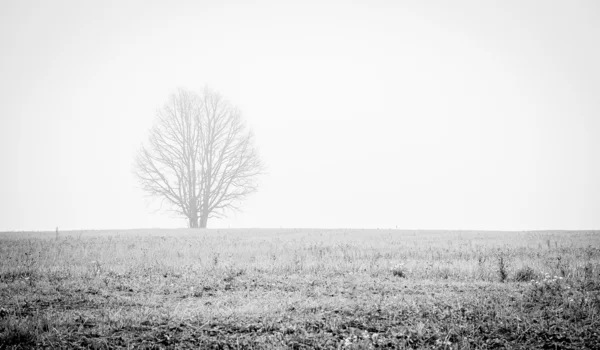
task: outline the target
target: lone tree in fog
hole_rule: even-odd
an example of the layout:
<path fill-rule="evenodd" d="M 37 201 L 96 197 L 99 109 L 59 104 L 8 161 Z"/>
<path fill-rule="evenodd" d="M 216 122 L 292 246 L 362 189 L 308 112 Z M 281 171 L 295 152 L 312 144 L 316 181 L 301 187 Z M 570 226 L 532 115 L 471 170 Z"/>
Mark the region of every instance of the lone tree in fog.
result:
<path fill-rule="evenodd" d="M 223 217 L 228 210 L 239 210 L 239 202 L 257 189 L 257 177 L 264 170 L 253 142 L 253 135 L 246 127 L 241 118 L 240 111 L 216 93 L 207 89 L 199 95 L 191 91 L 181 89 L 172 95 L 162 109 L 158 110 L 156 123 L 151 130 L 148 143 L 142 146 L 135 159 L 134 171 L 143 190 L 148 194 L 168 202 L 175 212 L 186 217 L 191 228 L 206 227 L 209 218 Z"/>

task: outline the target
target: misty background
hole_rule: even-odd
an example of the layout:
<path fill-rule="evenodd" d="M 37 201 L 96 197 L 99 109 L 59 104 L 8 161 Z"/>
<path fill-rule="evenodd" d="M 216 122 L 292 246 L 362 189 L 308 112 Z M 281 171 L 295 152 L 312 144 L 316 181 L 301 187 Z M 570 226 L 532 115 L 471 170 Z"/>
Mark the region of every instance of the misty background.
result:
<path fill-rule="evenodd" d="M 0 230 L 28 230 L 186 227 L 186 221 L 160 211 L 158 203 L 145 197 L 132 174 L 133 156 L 147 136 L 156 112 L 179 86 L 199 91 L 208 86 L 239 107 L 256 137 L 255 141 L 267 169 L 257 193 L 242 204 L 243 212 L 210 223 L 209 227 L 313 227 L 525 230 L 538 229 L 591 229 L 600 227 L 600 4 L 595 1 L 424 1 L 291 2 L 149 1 L 1 1 L 0 6 Z"/>

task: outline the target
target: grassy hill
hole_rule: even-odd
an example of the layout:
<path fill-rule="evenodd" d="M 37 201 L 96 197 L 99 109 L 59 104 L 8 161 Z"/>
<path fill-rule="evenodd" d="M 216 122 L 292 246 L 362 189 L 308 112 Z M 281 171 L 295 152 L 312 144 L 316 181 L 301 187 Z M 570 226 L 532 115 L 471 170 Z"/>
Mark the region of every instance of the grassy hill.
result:
<path fill-rule="evenodd" d="M 58 347 L 81 348 L 338 348 L 356 349 L 393 348 L 461 349 L 498 348 L 600 348 L 600 231 L 515 232 L 277 229 L 147 230 L 125 230 L 50 232 L 0 232 L 0 348 Z"/>

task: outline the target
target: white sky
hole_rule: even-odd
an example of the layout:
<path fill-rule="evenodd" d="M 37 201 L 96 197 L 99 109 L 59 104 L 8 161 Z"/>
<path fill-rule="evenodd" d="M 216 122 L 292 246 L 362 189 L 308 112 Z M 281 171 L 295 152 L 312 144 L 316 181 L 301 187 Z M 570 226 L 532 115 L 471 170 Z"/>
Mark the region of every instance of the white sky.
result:
<path fill-rule="evenodd" d="M 209 220 L 209 227 L 304 227 L 486 229 L 600 229 L 600 3 L 596 1 L 372 1 L 308 2 L 134 1 L 15 1 L 0 1 L 0 230 L 30 230 L 162 227 L 185 227 L 186 221 L 157 210 L 158 205 L 144 197 L 132 174 L 132 159 L 154 121 L 155 112 L 179 86 L 199 91 L 208 85 L 239 106 L 256 135 L 257 146 L 269 170 L 258 192 L 243 204 L 244 211 L 224 220 Z"/>

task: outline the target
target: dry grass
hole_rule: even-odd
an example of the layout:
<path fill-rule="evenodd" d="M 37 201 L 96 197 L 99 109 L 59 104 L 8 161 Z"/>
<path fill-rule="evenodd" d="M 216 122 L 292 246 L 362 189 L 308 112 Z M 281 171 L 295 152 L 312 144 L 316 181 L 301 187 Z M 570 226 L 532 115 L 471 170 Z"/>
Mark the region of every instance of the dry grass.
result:
<path fill-rule="evenodd" d="M 32 233 L 0 233 L 0 347 L 49 347 L 112 348 L 116 347 L 179 348 L 215 347 L 220 348 L 368 348 L 395 347 L 457 349 L 511 347 L 531 348 L 554 345 L 560 348 L 600 348 L 600 336 L 596 331 L 600 314 L 600 234 L 596 232 L 464 232 L 373 230 L 269 230 L 145 230 Z"/>

